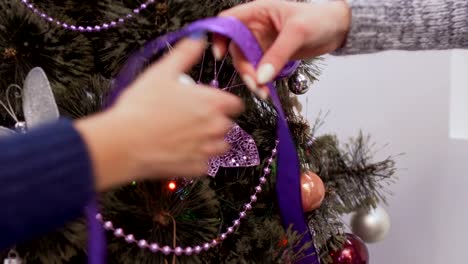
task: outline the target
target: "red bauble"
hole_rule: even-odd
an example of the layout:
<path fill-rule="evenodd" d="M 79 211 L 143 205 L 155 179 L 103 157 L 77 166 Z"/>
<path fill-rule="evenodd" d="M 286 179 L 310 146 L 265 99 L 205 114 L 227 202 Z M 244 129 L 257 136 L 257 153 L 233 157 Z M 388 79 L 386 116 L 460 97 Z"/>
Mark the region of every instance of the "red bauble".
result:
<path fill-rule="evenodd" d="M 330 253 L 330 255 L 333 260 L 332 264 L 369 264 L 369 253 L 366 245 L 358 236 L 351 234 L 346 234 L 346 240 L 344 244 L 342 249 Z"/>

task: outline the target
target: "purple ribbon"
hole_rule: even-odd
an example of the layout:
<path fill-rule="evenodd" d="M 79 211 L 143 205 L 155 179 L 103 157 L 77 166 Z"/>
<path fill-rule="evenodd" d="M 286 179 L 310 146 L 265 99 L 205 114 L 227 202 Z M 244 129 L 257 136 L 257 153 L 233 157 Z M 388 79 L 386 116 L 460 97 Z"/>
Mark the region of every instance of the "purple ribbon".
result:
<path fill-rule="evenodd" d="M 286 121 L 279 98 L 273 84 L 269 82 L 268 86 L 272 100 L 277 110 L 278 115 L 277 130 L 279 142 L 278 150 L 276 191 L 282 222 L 285 229 L 292 225 L 292 229 L 303 236 L 295 251 L 300 248 L 306 243 L 312 243 L 310 247 L 304 252 L 305 256 L 295 263 L 302 264 L 320 264 L 319 257 L 314 246 L 312 234 L 308 226 L 302 207 L 300 181 L 300 166 L 297 151 Z M 217 33 L 224 36 L 235 42 L 251 64 L 256 67 L 260 60 L 263 53 L 254 36 L 244 24 L 233 18 L 209 18 L 192 23 L 179 31 L 165 35 L 150 42 L 143 47 L 141 51 L 131 57 L 117 78 L 115 88 L 111 95 L 109 104 L 113 103 L 123 90 L 130 85 L 143 68 L 145 62 L 157 53 L 166 49 L 168 43 L 172 44 L 185 37 L 189 37 L 192 33 L 205 32 Z M 105 254 L 102 250 L 104 231 L 101 227 L 97 229 L 95 216 L 97 212 L 96 203 L 87 211 L 91 227 L 90 232 L 89 264 L 102 264 L 105 260 Z M 290 75 L 298 66 L 299 62 L 290 62 L 277 77 L 281 78 Z"/>

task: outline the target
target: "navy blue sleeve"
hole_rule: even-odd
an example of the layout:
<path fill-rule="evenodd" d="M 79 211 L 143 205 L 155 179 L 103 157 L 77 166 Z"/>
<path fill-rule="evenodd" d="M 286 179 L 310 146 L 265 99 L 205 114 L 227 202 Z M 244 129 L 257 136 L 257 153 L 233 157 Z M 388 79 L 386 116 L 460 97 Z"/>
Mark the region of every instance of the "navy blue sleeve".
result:
<path fill-rule="evenodd" d="M 63 226 L 66 222 L 82 216 L 84 208 L 95 193 L 92 170 L 92 166 L 85 143 L 70 121 L 66 120 L 61 120 L 56 123 L 47 125 L 24 134 L 0 139 L 0 249 L 5 249 L 16 243 L 32 239 Z"/>

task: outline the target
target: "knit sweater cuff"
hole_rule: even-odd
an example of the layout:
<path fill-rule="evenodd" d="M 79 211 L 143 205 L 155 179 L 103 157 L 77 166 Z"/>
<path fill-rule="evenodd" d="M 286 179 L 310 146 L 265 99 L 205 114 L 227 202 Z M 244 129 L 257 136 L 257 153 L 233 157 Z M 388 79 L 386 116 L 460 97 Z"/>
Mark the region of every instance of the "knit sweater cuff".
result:
<path fill-rule="evenodd" d="M 468 48 L 468 1 L 461 0 L 353 0 L 349 3 L 352 11 L 352 25 L 345 44 L 341 49 L 337 50 L 334 54 L 339 55 L 376 52 L 384 50 L 416 50 Z"/>
<path fill-rule="evenodd" d="M 56 123 L 47 125 L 24 134 L 0 140 L 0 159 L 2 166 L 0 173 L 0 177 L 2 185 L 0 195 L 0 208 L 2 208 L 2 219 L 0 219 L 0 232 L 2 236 L 0 248 L 9 246 L 16 241 L 23 241 L 53 230 L 82 215 L 84 208 L 94 194 L 92 167 L 85 144 L 71 122 L 67 120 L 61 120 Z"/>

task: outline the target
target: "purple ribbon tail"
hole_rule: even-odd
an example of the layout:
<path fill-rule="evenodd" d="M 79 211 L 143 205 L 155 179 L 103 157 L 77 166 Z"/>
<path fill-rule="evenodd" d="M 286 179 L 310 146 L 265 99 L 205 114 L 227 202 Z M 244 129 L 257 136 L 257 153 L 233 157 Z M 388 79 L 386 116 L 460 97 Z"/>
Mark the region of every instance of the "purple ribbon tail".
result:
<path fill-rule="evenodd" d="M 105 232 L 100 222 L 96 218 L 98 211 L 97 201 L 93 200 L 86 209 L 86 216 L 88 224 L 88 264 L 101 264 L 106 263 L 106 245 Z"/>
<path fill-rule="evenodd" d="M 320 264 L 320 260 L 317 254 L 311 231 L 309 230 L 302 206 L 300 183 L 300 174 L 299 161 L 295 146 L 284 118 L 283 113 L 279 113 L 283 118 L 278 119 L 278 132 L 279 144 L 277 148 L 278 152 L 276 190 L 280 213 L 282 222 L 285 229 L 292 225 L 292 229 L 302 236 L 300 243 L 296 246 L 295 251 L 297 252 L 307 243 L 311 242 L 311 247 L 307 248 L 303 253 L 304 255 L 295 264 Z M 276 93 L 272 100 L 279 102 Z"/>

